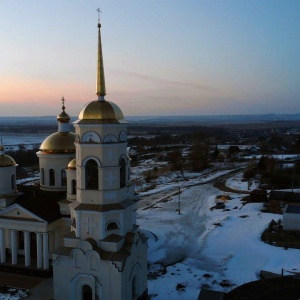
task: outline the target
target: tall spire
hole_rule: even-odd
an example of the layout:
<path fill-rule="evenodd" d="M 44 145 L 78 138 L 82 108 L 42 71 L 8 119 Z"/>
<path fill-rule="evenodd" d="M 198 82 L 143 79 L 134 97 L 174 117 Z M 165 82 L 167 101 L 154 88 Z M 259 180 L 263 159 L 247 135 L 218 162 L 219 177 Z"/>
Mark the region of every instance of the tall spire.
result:
<path fill-rule="evenodd" d="M 100 29 L 101 27 L 99 13 L 100 15 L 100 10 L 99 8 L 97 9 L 98 13 L 98 53 L 97 72 L 96 92 L 96 94 L 98 97 L 98 101 L 105 101 L 104 96 L 106 95 L 105 80 L 104 72 L 103 57 L 102 50 L 101 37 L 101 33 Z"/>

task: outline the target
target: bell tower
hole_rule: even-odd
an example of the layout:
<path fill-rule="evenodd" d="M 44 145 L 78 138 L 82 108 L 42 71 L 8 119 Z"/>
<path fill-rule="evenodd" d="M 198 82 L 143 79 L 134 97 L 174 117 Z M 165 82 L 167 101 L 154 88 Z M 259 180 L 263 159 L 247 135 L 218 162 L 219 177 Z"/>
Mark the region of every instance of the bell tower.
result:
<path fill-rule="evenodd" d="M 137 199 L 129 193 L 130 177 L 130 164 L 127 152 L 127 123 L 120 108 L 115 104 L 105 99 L 106 93 L 101 38 L 101 26 L 99 21 L 98 26 L 98 52 L 96 90 L 97 99 L 86 104 L 81 110 L 78 120 L 74 122 L 76 136 L 75 140 L 76 154 L 76 196 L 69 206 L 72 220 L 71 233 L 64 238 L 64 248 L 57 251 L 53 256 L 54 284 L 54 293 L 55 299 L 83 299 L 84 293 L 90 293 L 93 299 L 142 299 L 147 297 L 147 249 L 146 240 L 139 230 L 135 215 Z M 68 283 L 66 288 L 66 279 Z"/>

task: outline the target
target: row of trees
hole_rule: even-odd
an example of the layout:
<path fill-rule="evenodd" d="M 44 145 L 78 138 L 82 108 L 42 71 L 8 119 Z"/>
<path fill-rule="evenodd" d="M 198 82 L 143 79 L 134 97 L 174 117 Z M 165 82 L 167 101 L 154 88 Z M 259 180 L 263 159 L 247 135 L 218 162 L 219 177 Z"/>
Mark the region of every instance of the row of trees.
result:
<path fill-rule="evenodd" d="M 273 157 L 266 156 L 262 156 L 257 163 L 250 162 L 248 167 L 244 174 L 244 178 L 250 179 L 257 175 L 261 176 L 261 183 L 265 183 L 271 185 L 276 188 L 280 188 L 293 187 L 299 186 L 300 182 L 300 162 L 293 162 L 294 166 L 290 168 L 280 167 L 280 163 L 276 161 Z"/>

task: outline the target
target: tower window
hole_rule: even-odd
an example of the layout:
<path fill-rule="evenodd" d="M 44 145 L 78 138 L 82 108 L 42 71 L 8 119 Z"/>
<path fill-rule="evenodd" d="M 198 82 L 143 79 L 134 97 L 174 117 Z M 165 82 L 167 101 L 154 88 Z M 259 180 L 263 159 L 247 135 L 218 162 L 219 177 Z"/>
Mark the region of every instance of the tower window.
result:
<path fill-rule="evenodd" d="M 115 222 L 110 222 L 107 224 L 107 228 L 106 229 L 108 230 L 112 230 L 119 229 L 119 227 L 117 223 Z"/>
<path fill-rule="evenodd" d="M 49 172 L 49 185 L 51 186 L 55 186 L 55 173 L 54 169 L 50 169 Z"/>
<path fill-rule="evenodd" d="M 44 170 L 45 169 L 41 168 L 40 175 L 41 185 L 44 185 Z"/>
<path fill-rule="evenodd" d="M 71 184 L 72 192 L 71 190 L 72 195 L 76 195 L 76 180 L 72 180 L 71 183 Z"/>
<path fill-rule="evenodd" d="M 12 175 L 11 178 L 11 188 L 14 189 L 15 187 L 15 175 Z"/>
<path fill-rule="evenodd" d="M 86 189 L 98 189 L 98 165 L 96 161 L 91 159 L 89 160 L 88 160 L 85 167 L 86 177 Z"/>
<path fill-rule="evenodd" d="M 67 184 L 67 178 L 65 169 L 62 169 L 61 172 L 61 186 L 66 186 Z"/>
<path fill-rule="evenodd" d="M 120 188 L 122 188 L 126 186 L 126 163 L 124 158 L 122 158 L 120 162 Z"/>

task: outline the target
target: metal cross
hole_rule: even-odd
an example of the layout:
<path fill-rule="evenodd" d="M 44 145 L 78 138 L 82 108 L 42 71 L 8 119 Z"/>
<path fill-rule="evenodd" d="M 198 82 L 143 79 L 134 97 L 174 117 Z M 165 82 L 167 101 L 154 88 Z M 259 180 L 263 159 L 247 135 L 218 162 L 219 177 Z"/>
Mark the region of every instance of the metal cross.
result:
<path fill-rule="evenodd" d="M 98 22 L 100 22 L 100 16 L 101 10 L 99 8 L 96 10 L 98 13 Z"/>

